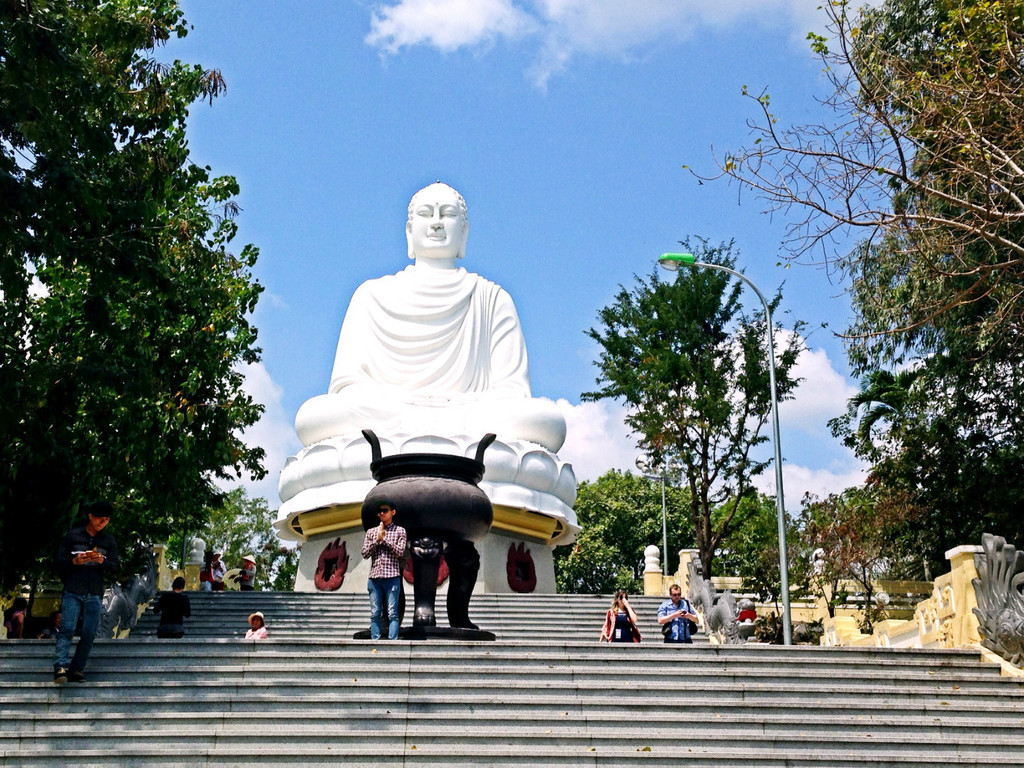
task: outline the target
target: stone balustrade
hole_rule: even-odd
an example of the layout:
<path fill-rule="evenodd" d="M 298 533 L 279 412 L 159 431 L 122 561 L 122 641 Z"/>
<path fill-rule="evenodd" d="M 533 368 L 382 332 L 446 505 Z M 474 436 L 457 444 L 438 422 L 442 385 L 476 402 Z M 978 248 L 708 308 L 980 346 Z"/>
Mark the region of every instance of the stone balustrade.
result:
<path fill-rule="evenodd" d="M 878 589 L 897 598 L 887 610 L 890 618 L 874 623 L 871 635 L 860 631 L 864 606 L 855 602 L 836 607 L 834 616 L 830 616 L 825 601 L 820 599 L 815 603 L 794 603 L 792 611 L 794 621 L 821 621 L 824 629 L 821 645 L 899 648 L 974 648 L 989 660 L 1000 664 L 1005 675 L 1024 677 L 1020 664 L 1024 640 L 1024 555 L 1000 538 L 985 534 L 982 546 L 960 546 L 945 553 L 952 568 L 933 582 L 876 582 Z M 679 583 L 685 594 L 691 594 L 691 565 L 697 556 L 696 550 L 680 550 L 680 568 L 676 574 L 666 576 L 661 573 L 658 547 L 650 546 L 645 551 L 644 595 L 667 595 L 669 584 Z M 737 596 L 743 596 L 742 580 L 737 578 L 714 578 L 711 583 L 716 590 L 728 590 Z M 775 612 L 775 605 L 757 605 L 759 615 Z M 929 595 L 914 605 L 907 603 L 920 593 Z M 855 593 L 857 585 L 849 584 L 850 593 Z"/>

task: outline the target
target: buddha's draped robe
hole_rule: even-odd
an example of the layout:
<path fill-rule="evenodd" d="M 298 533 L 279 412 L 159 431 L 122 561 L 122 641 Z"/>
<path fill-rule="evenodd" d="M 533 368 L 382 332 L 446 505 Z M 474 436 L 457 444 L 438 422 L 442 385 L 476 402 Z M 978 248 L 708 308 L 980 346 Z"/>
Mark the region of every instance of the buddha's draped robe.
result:
<path fill-rule="evenodd" d="M 369 428 L 387 435 L 435 435 L 444 437 L 491 432 L 506 440 L 522 439 L 556 452 L 565 441 L 565 421 L 554 402 L 531 396 L 525 341 L 510 294 L 492 282 L 466 270 L 410 266 L 398 274 L 367 281 L 356 290 L 343 323 L 328 393 L 308 400 L 297 413 L 296 429 L 305 446 L 336 437 L 360 436 L 360 430 Z"/>
<path fill-rule="evenodd" d="M 329 392 L 336 393 L 352 385 L 372 384 L 395 388 L 416 395 L 460 399 L 458 394 L 487 392 L 502 396 L 531 397 L 526 349 L 516 309 L 508 293 L 493 282 L 460 268 L 453 270 L 410 266 L 401 272 L 365 282 L 355 292 L 342 327 Z"/>

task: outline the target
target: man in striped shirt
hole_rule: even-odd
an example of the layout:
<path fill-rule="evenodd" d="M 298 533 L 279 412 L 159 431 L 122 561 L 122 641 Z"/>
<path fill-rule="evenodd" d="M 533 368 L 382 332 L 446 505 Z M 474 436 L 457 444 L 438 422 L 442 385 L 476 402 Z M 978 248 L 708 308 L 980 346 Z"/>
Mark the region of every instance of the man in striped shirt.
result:
<path fill-rule="evenodd" d="M 371 616 L 370 631 L 371 639 L 380 639 L 383 608 L 386 601 L 388 620 L 388 639 L 397 639 L 399 630 L 398 606 L 401 574 L 407 545 L 407 534 L 404 528 L 394 523 L 395 508 L 387 500 L 378 503 L 379 525 L 366 531 L 362 551 L 362 558 L 372 560 L 368 583 Z"/>

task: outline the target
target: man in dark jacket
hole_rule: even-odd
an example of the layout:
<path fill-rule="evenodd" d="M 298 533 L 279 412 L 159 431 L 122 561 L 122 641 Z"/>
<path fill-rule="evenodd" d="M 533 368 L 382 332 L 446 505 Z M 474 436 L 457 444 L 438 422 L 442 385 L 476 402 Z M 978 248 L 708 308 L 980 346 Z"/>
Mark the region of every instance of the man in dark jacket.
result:
<path fill-rule="evenodd" d="M 64 588 L 61 606 L 61 622 L 57 636 L 54 661 L 54 683 L 61 684 L 68 682 L 83 682 L 85 678 L 83 674 L 101 618 L 105 576 L 112 576 L 119 569 L 119 559 L 116 541 L 110 533 L 104 531 L 113 513 L 113 506 L 105 501 L 86 506 L 88 521 L 85 526 L 74 528 L 64 537 L 57 555 L 57 569 L 64 582 Z M 71 642 L 80 618 L 81 622 L 80 638 L 73 658 L 69 661 Z"/>
<path fill-rule="evenodd" d="M 161 619 L 157 632 L 158 638 L 180 638 L 184 636 L 183 619 L 191 616 L 189 599 L 184 593 L 186 583 L 184 577 L 178 576 L 172 581 L 172 591 L 161 593 L 152 612 L 161 615 Z"/>

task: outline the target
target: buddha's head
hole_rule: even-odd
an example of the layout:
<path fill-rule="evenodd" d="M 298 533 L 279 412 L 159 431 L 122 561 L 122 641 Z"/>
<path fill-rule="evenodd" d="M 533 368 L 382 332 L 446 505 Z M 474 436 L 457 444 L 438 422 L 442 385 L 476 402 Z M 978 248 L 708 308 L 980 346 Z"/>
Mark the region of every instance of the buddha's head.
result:
<path fill-rule="evenodd" d="M 408 208 L 407 232 L 408 254 L 410 259 L 447 260 L 464 257 L 469 228 L 467 208 L 464 198 L 454 189 L 446 184 L 437 182 L 420 190 L 413 195 Z"/>

